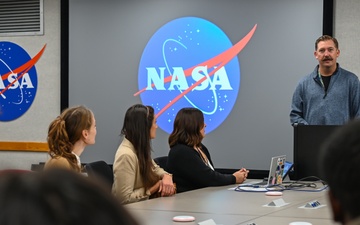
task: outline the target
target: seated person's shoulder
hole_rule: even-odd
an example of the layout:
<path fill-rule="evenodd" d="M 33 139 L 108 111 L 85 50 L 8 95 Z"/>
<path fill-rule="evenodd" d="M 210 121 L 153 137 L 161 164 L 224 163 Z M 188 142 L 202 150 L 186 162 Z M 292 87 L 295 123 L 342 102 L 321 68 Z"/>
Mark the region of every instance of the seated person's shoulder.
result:
<path fill-rule="evenodd" d="M 116 154 L 116 158 L 120 158 L 133 159 L 137 159 L 136 153 L 135 153 L 133 149 L 126 146 L 121 146 L 117 152 Z"/>
<path fill-rule="evenodd" d="M 118 155 L 136 155 L 134 148 L 131 143 L 127 140 L 125 139 L 120 145 L 118 148 L 117 152 L 115 153 Z"/>
<path fill-rule="evenodd" d="M 55 168 L 62 168 L 71 169 L 71 166 L 67 159 L 63 157 L 53 157 L 55 158 L 50 158 L 45 164 L 44 169 Z"/>
<path fill-rule="evenodd" d="M 192 155 L 196 153 L 196 152 L 192 147 L 182 144 L 177 144 L 173 146 L 172 146 L 170 150 L 169 155 L 175 156 Z"/>
<path fill-rule="evenodd" d="M 191 147 L 183 144 L 175 144 L 175 145 L 171 147 L 171 150 L 175 151 L 186 150 L 191 149 Z"/>
<path fill-rule="evenodd" d="M 120 167 L 124 165 L 134 165 L 138 164 L 138 159 L 136 155 L 132 150 L 128 149 L 124 149 L 124 151 L 118 151 L 115 157 L 114 168 L 116 168 Z"/>

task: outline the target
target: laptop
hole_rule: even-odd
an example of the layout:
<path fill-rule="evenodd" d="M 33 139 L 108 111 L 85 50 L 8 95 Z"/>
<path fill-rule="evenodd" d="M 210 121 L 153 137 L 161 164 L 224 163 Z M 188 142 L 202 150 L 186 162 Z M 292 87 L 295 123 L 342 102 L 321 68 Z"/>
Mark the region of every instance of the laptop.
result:
<path fill-rule="evenodd" d="M 269 172 L 267 179 L 265 178 L 262 182 L 254 183 L 249 184 L 251 183 L 243 184 L 247 186 L 249 185 L 259 187 L 269 187 L 282 184 L 284 176 L 284 170 L 286 162 L 286 158 L 285 154 L 280 156 L 276 156 L 271 158 L 271 160 Z M 289 170 L 291 169 L 290 167 Z"/>
<path fill-rule="evenodd" d="M 294 164 L 292 162 L 286 161 L 285 162 L 283 173 L 282 181 L 284 182 L 285 180 L 290 181 L 290 175 L 289 175 L 292 170 L 294 166 Z"/>

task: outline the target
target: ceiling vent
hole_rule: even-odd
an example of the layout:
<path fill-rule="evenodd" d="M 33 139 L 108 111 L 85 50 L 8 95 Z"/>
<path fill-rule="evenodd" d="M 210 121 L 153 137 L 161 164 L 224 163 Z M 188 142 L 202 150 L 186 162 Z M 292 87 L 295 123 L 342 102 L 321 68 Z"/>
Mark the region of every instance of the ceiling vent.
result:
<path fill-rule="evenodd" d="M 0 0 L 0 36 L 13 36 L 36 35 L 43 35 L 43 0 Z"/>

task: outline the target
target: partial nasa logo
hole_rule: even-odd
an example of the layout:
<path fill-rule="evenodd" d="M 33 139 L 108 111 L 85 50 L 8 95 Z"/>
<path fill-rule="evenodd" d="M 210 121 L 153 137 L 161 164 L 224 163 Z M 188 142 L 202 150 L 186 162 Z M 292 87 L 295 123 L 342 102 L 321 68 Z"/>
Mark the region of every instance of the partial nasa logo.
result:
<path fill-rule="evenodd" d="M 35 66 L 36 63 L 44 52 L 46 44 L 33 59 L 29 55 L 22 47 L 12 42 L 0 41 L 0 117 L 0 121 L 12 121 L 22 116 L 29 109 L 33 102 L 36 95 L 38 83 L 38 78 Z"/>
<path fill-rule="evenodd" d="M 240 68 L 239 61 L 237 56 L 250 40 L 256 29 L 256 24 L 244 38 L 234 45 L 223 31 L 213 23 L 204 19 L 196 17 L 182 17 L 169 22 L 163 26 L 151 37 L 144 50 L 140 61 L 138 75 L 138 86 L 139 90 L 134 96 L 140 95 L 141 100 L 144 105 L 150 105 L 154 107 L 159 127 L 168 133 L 172 133 L 173 122 L 178 111 L 185 107 L 195 107 L 202 111 L 207 125 L 206 132 L 210 133 L 223 123 L 231 111 L 236 102 L 240 87 Z"/>

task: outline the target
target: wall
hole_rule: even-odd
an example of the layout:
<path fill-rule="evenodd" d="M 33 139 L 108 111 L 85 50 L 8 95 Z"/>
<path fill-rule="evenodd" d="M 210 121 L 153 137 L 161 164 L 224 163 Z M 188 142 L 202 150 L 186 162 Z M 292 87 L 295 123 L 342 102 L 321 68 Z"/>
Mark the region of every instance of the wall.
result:
<path fill-rule="evenodd" d="M 203 142 L 209 149 L 216 168 L 235 168 L 244 167 L 252 169 L 268 169 L 270 158 L 275 155 L 286 155 L 291 162 L 293 157 L 292 129 L 289 119 L 291 97 L 299 79 L 313 70 L 317 62 L 313 55 L 315 39 L 322 35 L 322 0 L 260 0 L 256 1 L 236 0 L 219 1 L 214 0 L 180 1 L 155 0 L 145 1 L 107 0 L 108 5 L 98 0 L 71 0 L 70 4 L 69 53 L 69 99 L 70 105 L 84 104 L 93 110 L 97 121 L 98 134 L 95 145 L 87 147 L 81 157 L 83 162 L 102 159 L 111 164 L 120 140 L 119 136 L 126 109 L 133 104 L 142 102 L 142 96 L 133 96 L 141 87 L 138 83 L 139 77 L 138 72 L 143 69 L 140 65 L 145 47 L 158 29 L 169 22 L 182 17 L 199 17 L 212 22 L 222 30 L 234 46 L 257 24 L 256 30 L 248 45 L 234 58 L 240 65 L 240 87 L 234 107 L 223 107 L 225 95 L 209 93 L 200 101 L 198 97 L 206 91 L 192 91 L 189 95 L 196 93 L 196 96 L 188 97 L 193 101 L 199 100 L 197 106 L 204 102 L 202 110 L 212 111 L 215 104 L 211 104 L 211 97 L 218 98 L 219 106 L 215 108 L 218 115 L 222 109 L 230 114 L 216 130 L 209 132 L 209 128 L 218 118 L 207 121 L 206 136 Z M 194 52 L 192 46 L 185 51 L 188 55 L 177 54 L 169 64 L 170 70 L 174 66 L 186 69 L 202 62 L 195 55 L 200 55 L 204 61 L 217 55 L 208 50 L 215 48 L 222 39 L 212 30 L 212 34 L 206 37 L 212 41 L 211 45 Z M 159 60 L 148 66 L 155 68 L 164 66 L 167 54 L 161 55 L 161 47 L 165 40 L 184 40 L 185 46 L 191 46 L 187 41 L 184 30 L 188 31 L 186 27 L 181 29 L 170 29 L 162 35 L 155 48 L 151 50 L 151 56 Z M 153 141 L 153 156 L 167 155 L 169 148 L 167 141 L 168 133 L 159 128 L 156 137 Z M 183 97 L 157 119 L 159 126 L 162 119 L 166 124 L 171 124 L 181 102 L 191 106 Z M 157 113 L 161 108 L 171 100 L 169 91 L 151 99 Z M 238 73 L 228 73 L 229 78 L 239 76 Z M 201 39 L 196 41 L 201 47 L 205 42 Z M 181 93 L 177 89 L 170 94 Z M 156 91 L 147 91 L 147 95 Z M 187 82 L 194 82 L 190 77 Z"/>
<path fill-rule="evenodd" d="M 353 72 L 359 76 L 360 74 L 360 65 L 359 61 L 360 57 L 360 47 L 359 43 L 360 27 L 357 22 L 360 21 L 360 16 L 359 12 L 360 8 L 360 2 L 357 0 L 334 0 L 335 8 L 335 12 L 334 35 L 339 41 L 340 56 L 338 59 L 338 61 L 342 67 Z"/>
<path fill-rule="evenodd" d="M 46 48 L 42 56 L 36 64 L 36 68 L 38 76 L 38 87 L 35 99 L 29 110 L 22 116 L 16 120 L 8 122 L 0 122 L 0 141 L 13 142 L 19 141 L 24 142 L 46 142 L 47 130 L 49 123 L 60 113 L 60 1 L 44 0 L 44 35 L 38 36 L 20 36 L 0 37 L 0 41 L 9 41 L 17 44 L 24 48 L 29 54 L 32 57 L 38 53 L 42 47 L 46 44 Z M 0 151 L 0 169 L 6 168 L 23 169 L 30 169 L 31 164 L 46 161 L 48 156 L 46 152 L 4 151 Z"/>

